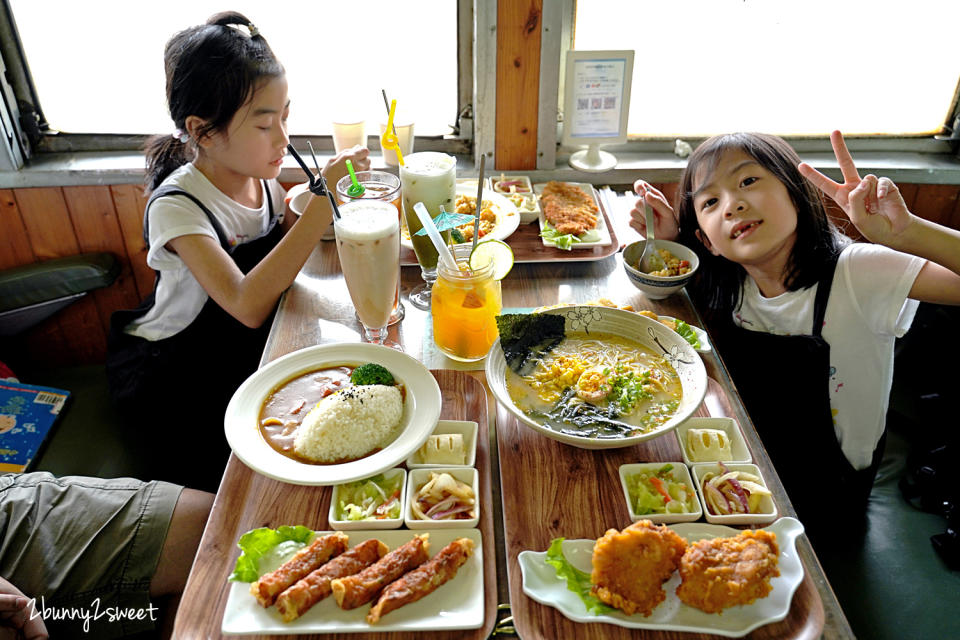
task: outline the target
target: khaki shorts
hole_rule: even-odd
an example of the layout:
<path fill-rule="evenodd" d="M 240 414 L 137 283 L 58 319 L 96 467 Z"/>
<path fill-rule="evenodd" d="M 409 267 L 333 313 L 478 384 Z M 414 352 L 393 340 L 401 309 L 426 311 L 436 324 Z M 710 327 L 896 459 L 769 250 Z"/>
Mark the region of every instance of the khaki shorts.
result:
<path fill-rule="evenodd" d="M 106 479 L 75 476 L 58 478 L 46 472 L 0 475 L 0 575 L 35 600 L 34 609 L 43 619 L 52 637 L 113 638 L 153 629 L 160 614 L 149 598 L 149 588 L 182 486 L 161 482 L 143 482 L 130 478 Z"/>

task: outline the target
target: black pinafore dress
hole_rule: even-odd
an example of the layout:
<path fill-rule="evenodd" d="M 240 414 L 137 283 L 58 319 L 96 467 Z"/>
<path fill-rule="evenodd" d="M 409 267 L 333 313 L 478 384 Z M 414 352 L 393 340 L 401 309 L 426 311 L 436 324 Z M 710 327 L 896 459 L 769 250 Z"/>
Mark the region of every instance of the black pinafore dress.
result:
<path fill-rule="evenodd" d="M 830 345 L 820 336 L 836 266 L 835 258 L 819 283 L 815 298 L 813 327 L 810 335 L 777 335 L 744 329 L 729 322 L 717 334 L 717 345 L 757 431 L 798 515 L 815 546 L 837 548 L 861 533 L 868 499 L 883 449 L 884 439 L 877 446 L 871 467 L 856 471 L 844 455 L 835 434 L 829 394 L 830 364 Z"/>
<path fill-rule="evenodd" d="M 209 298 L 194 321 L 180 332 L 163 340 L 151 341 L 125 333 L 123 328 L 152 309 L 160 276 L 158 271 L 154 290 L 136 309 L 116 311 L 111 317 L 106 368 L 113 401 L 126 419 L 126 427 L 138 430 L 147 451 L 166 461 L 154 465 L 153 479 L 166 479 L 202 489 L 215 490 L 229 453 L 223 430 L 224 411 L 234 391 L 258 367 L 271 323 L 269 318 L 256 330 L 246 327 Z M 151 194 L 144 213 L 144 237 L 149 245 L 148 211 L 152 203 L 160 197 L 185 197 L 194 202 L 212 223 L 221 245 L 245 275 L 276 246 L 283 234 L 281 224 L 283 212 L 275 213 L 271 193 L 266 182 L 261 181 L 270 219 L 267 232 L 256 240 L 231 247 L 221 225 L 201 201 L 182 189 L 168 185 L 159 187 Z M 198 472 L 197 466 L 214 468 L 208 473 Z"/>

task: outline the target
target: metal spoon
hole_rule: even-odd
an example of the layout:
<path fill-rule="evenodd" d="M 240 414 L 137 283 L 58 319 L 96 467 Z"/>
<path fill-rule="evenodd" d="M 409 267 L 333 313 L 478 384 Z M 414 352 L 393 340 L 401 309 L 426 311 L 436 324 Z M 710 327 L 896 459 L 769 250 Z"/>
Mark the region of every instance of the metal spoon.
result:
<path fill-rule="evenodd" d="M 643 252 L 638 262 L 638 267 L 640 271 L 647 273 L 660 270 L 664 268 L 664 263 L 662 258 L 656 250 L 654 231 L 654 215 L 652 207 L 646 203 L 644 193 L 644 206 L 646 229 L 646 240 Z"/>

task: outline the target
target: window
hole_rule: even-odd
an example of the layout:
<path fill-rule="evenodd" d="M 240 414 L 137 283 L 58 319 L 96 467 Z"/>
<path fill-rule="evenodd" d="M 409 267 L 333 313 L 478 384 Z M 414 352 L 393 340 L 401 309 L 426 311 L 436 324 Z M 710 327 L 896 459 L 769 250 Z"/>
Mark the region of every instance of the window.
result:
<path fill-rule="evenodd" d="M 141 3 L 116 0 L 86 0 L 74 3 L 9 0 L 45 120 L 53 131 L 100 134 L 153 134 L 174 130 L 165 107 L 163 47 L 172 34 L 227 8 L 241 12 L 255 23 L 288 72 L 291 112 L 289 121 L 291 134 L 320 135 L 331 133 L 331 124 L 339 113 L 368 120 L 367 133 L 376 135 L 387 114 L 380 89 L 397 102 L 398 118 L 415 120 L 417 136 L 449 135 L 463 101 L 462 87 L 473 85 L 469 68 L 458 71 L 458 9 L 465 3 L 446 0 L 426 0 L 402 5 L 384 0 L 368 0 L 364 3 L 291 0 L 280 5 L 244 0 L 225 4 L 220 0 L 169 0 L 148 9 Z"/>
<path fill-rule="evenodd" d="M 580 0 L 576 8 L 574 49 L 634 49 L 636 53 L 628 129 L 631 135 L 647 137 L 703 136 L 727 131 L 754 130 L 789 136 L 823 135 L 836 128 L 848 134 L 928 135 L 939 133 L 951 119 L 960 71 L 955 38 L 942 27 L 953 20 L 940 0 L 882 3 L 873 0 L 805 0 L 799 3 L 776 0 L 679 0 L 671 2 L 636 2 L 612 0 Z"/>

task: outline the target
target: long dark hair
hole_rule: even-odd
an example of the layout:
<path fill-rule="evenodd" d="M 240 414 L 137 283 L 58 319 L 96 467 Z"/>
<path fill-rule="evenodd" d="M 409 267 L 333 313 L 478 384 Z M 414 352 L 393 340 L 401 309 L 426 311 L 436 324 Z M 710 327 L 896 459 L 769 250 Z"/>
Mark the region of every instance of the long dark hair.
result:
<path fill-rule="evenodd" d="M 265 40 L 248 18 L 237 12 L 222 12 L 210 17 L 205 24 L 188 28 L 174 35 L 166 45 L 164 55 L 166 78 L 166 95 L 169 112 L 176 128 L 186 132 L 185 119 L 191 115 L 197 116 L 206 122 L 197 134 L 199 138 L 225 129 L 234 115 L 247 101 L 262 79 L 282 76 L 284 70 Z M 153 136 L 146 143 L 147 170 L 145 184 L 149 190 L 155 189 L 174 170 L 192 159 L 195 150 L 191 142 L 183 142 L 172 134 Z"/>
<path fill-rule="evenodd" d="M 784 184 L 797 212 L 796 240 L 786 265 L 785 287 L 792 291 L 810 287 L 818 282 L 826 265 L 837 257 L 847 241 L 829 218 L 820 192 L 799 173 L 800 158 L 784 139 L 773 135 L 758 133 L 734 133 L 711 137 L 700 145 L 691 155 L 681 178 L 675 205 L 680 225 L 679 242 L 694 249 L 700 260 L 697 276 L 691 284 L 691 292 L 713 317 L 728 319 L 738 302 L 746 273 L 742 266 L 723 257 L 713 255 L 696 236 L 699 229 L 693 198 L 695 189 L 709 179 L 721 157 L 728 151 L 740 151 L 747 154 L 772 173 Z"/>

